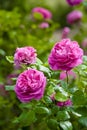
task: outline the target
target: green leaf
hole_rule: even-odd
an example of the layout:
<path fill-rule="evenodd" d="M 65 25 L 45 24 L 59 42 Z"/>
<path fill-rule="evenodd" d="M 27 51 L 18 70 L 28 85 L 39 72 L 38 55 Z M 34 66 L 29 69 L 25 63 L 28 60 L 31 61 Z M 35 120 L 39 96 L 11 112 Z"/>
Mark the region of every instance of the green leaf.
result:
<path fill-rule="evenodd" d="M 87 56 L 85 54 L 83 57 L 83 62 L 87 64 Z"/>
<path fill-rule="evenodd" d="M 51 104 L 52 102 L 51 98 L 48 96 L 44 96 L 43 98 L 47 104 Z"/>
<path fill-rule="evenodd" d="M 51 76 L 51 72 L 50 69 L 49 69 L 46 67 L 42 65 L 39 65 L 39 70 L 42 71 L 50 77 Z"/>
<path fill-rule="evenodd" d="M 36 59 L 36 63 L 39 65 L 43 64 L 43 62 L 38 58 Z"/>
<path fill-rule="evenodd" d="M 13 121 L 13 123 L 19 123 L 23 126 L 28 126 L 32 124 L 34 122 L 35 122 L 36 119 L 35 114 L 33 110 L 28 111 L 30 112 L 26 111 L 24 111 L 20 116 Z"/>
<path fill-rule="evenodd" d="M 59 107 L 55 105 L 52 107 L 52 112 L 55 116 L 59 110 Z"/>
<path fill-rule="evenodd" d="M 43 17 L 41 13 L 39 13 L 35 12 L 34 14 L 34 18 L 38 20 L 43 20 Z"/>
<path fill-rule="evenodd" d="M 7 91 L 14 90 L 15 85 L 14 87 L 14 85 L 6 85 L 5 88 Z"/>
<path fill-rule="evenodd" d="M 39 114 L 50 114 L 50 113 L 49 109 L 45 107 L 41 107 L 40 105 L 40 107 L 38 106 L 36 107 L 35 108 L 35 112 Z"/>
<path fill-rule="evenodd" d="M 67 94 L 69 93 L 65 91 L 64 88 L 61 87 L 57 85 L 55 88 L 56 93 L 57 92 L 61 92 L 63 95 L 68 96 L 70 96 Z"/>
<path fill-rule="evenodd" d="M 87 6 L 87 2 L 85 2 L 87 1 L 83 2 L 83 4 L 86 8 Z"/>
<path fill-rule="evenodd" d="M 52 130 L 56 130 L 57 129 L 58 130 L 58 122 L 54 119 L 49 119 L 47 122 L 48 127 Z"/>
<path fill-rule="evenodd" d="M 78 106 L 81 105 L 79 106 L 84 105 L 85 105 L 87 101 L 87 100 L 83 92 L 79 90 L 78 90 L 73 94 L 72 99 L 74 105 Z"/>
<path fill-rule="evenodd" d="M 77 117 L 81 117 L 82 115 L 72 110 L 73 111 L 71 111 L 74 116 Z"/>
<path fill-rule="evenodd" d="M 63 121 L 69 119 L 70 117 L 69 113 L 66 111 L 60 111 L 57 113 L 57 117 L 58 121 Z"/>
<path fill-rule="evenodd" d="M 9 63 L 14 63 L 14 57 L 12 56 L 6 56 L 7 61 L 11 62 Z"/>
<path fill-rule="evenodd" d="M 54 97 L 57 101 L 61 101 L 62 102 L 68 100 L 68 96 L 66 94 L 59 92 L 57 92 Z"/>
<path fill-rule="evenodd" d="M 79 117 L 79 121 L 83 126 L 87 127 L 87 117 L 81 117 L 80 119 Z"/>
<path fill-rule="evenodd" d="M 0 50 L 0 55 L 4 56 L 5 55 L 5 51 L 1 49 Z"/>
<path fill-rule="evenodd" d="M 51 96 L 54 92 L 54 88 L 51 84 L 47 89 L 47 95 Z"/>
<path fill-rule="evenodd" d="M 32 104 L 30 103 L 24 104 L 22 103 L 18 106 L 22 109 L 26 109 L 24 108 L 31 109 L 32 108 Z"/>
<path fill-rule="evenodd" d="M 76 110 L 77 113 L 79 113 L 84 116 L 87 116 L 87 109 L 86 105 L 83 107 L 78 107 Z"/>
<path fill-rule="evenodd" d="M 67 83 L 66 82 L 61 80 L 61 87 L 67 89 Z"/>
<path fill-rule="evenodd" d="M 73 130 L 71 122 L 67 121 L 63 122 L 60 122 L 60 127 L 64 130 Z"/>

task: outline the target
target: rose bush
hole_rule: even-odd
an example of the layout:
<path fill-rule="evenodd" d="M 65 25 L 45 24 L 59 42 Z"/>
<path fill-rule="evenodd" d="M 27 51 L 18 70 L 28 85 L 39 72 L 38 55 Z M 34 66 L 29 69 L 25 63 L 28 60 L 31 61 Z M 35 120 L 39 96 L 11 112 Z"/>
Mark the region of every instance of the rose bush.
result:
<path fill-rule="evenodd" d="M 1 130 L 63 130 L 87 130 L 87 55 L 86 57 L 87 52 L 86 43 L 82 46 L 87 36 L 87 7 L 86 0 L 81 1 L 79 0 L 82 4 L 78 3 L 78 6 L 68 6 L 67 2 L 66 0 L 58 1 L 59 0 L 51 1 L 27 0 L 23 1 L 19 0 L 17 1 L 5 0 L 3 1 L 1 0 L 0 5 L 0 66 L 0 82 L 1 86 L 0 90 L 0 120 L 1 118 L 0 126 Z M 59 56 L 59 58 L 53 55 L 56 59 L 54 61 L 59 63 L 62 67 L 64 64 L 66 68 L 70 69 L 70 71 L 66 70 L 63 71 L 59 70 L 53 70 L 49 64 L 47 60 L 51 49 L 54 44 L 58 42 L 59 47 L 62 38 L 68 38 L 69 47 L 65 41 L 62 47 L 60 47 L 61 53 L 56 52 Z M 19 55 L 18 61 L 19 59 L 18 65 L 14 69 L 13 66 L 17 64 L 14 61 L 14 56 L 10 56 L 14 53 L 15 48 L 24 48 L 29 47 L 35 48 L 34 50 L 35 57 L 34 62 L 28 58 L 34 56 L 31 52 L 29 56 L 29 50 L 25 49 L 20 52 L 22 53 L 17 55 Z M 73 10 L 77 10 L 82 13 L 82 17 L 78 20 L 73 22 L 73 24 L 68 23 L 66 20 L 67 15 Z M 42 13 L 36 12 L 32 12 L 33 9 L 39 7 L 42 9 L 46 10 L 52 14 L 50 18 L 46 11 Z M 30 70 L 34 70 L 45 76 L 41 76 L 39 81 L 38 74 L 31 76 L 31 73 L 27 74 Z M 42 77 L 45 77 L 46 81 L 46 85 L 43 89 L 43 84 L 41 88 L 39 86 L 43 82 Z M 85 54 L 83 57 L 83 51 L 81 51 L 80 45 L 85 50 Z M 73 0 L 71 4 L 77 5 L 76 1 Z M 77 41 L 79 45 L 73 44 L 74 41 Z M 64 27 L 68 27 L 69 31 Z M 11 64 L 7 63 L 8 60 Z M 74 77 L 74 73 L 77 75 Z M 71 71 L 71 66 L 73 67 Z M 28 52 L 26 55 L 25 52 Z M 46 23 L 48 24 L 41 24 Z"/>
<path fill-rule="evenodd" d="M 87 58 L 83 56 L 83 50 L 81 49 L 76 41 L 72 41 L 69 39 L 63 39 L 53 47 L 53 48 L 49 56 L 53 62 L 54 61 L 57 61 L 52 59 L 53 58 L 55 57 L 59 60 L 58 63 L 59 66 L 59 62 L 62 67 L 63 65 L 66 67 L 65 71 L 69 70 L 74 67 L 77 69 L 73 71 L 73 73 L 68 73 L 71 71 L 68 71 L 65 78 L 69 79 L 66 81 L 64 78 L 60 79 L 61 72 L 57 70 L 58 71 L 50 70 L 49 67 L 50 64 L 43 64 L 43 63 L 38 57 L 36 60 L 35 64 L 28 64 L 30 65 L 25 64 L 26 67 L 22 68 L 22 73 L 20 70 L 20 73 L 16 80 L 16 85 L 12 86 L 6 86 L 4 87 L 8 90 L 14 90 L 16 95 L 20 102 L 22 102 L 19 106 L 22 112 L 19 116 L 14 119 L 13 122 L 17 124 L 21 124 L 21 128 L 28 128 L 31 130 L 32 125 L 34 130 L 35 130 L 39 129 L 39 125 L 40 125 L 38 122 L 40 119 L 40 123 L 42 124 L 44 119 L 44 125 L 42 125 L 42 129 L 43 128 L 47 128 L 48 130 L 55 129 L 62 129 L 64 130 L 63 126 L 66 126 L 68 121 L 69 125 L 66 127 L 71 129 L 76 128 L 74 124 L 73 123 L 74 121 L 78 122 L 84 118 L 82 114 L 79 114 L 78 109 L 81 106 L 83 109 L 85 104 L 86 106 L 87 101 L 86 100 L 85 86 L 81 89 L 78 83 L 79 82 L 83 83 L 75 77 L 73 81 L 73 78 L 70 79 L 70 75 L 68 74 L 74 74 L 74 71 L 76 72 L 77 76 L 81 76 L 79 75 L 81 74 L 78 75 L 78 70 L 82 75 L 83 68 L 87 69 L 86 65 Z M 54 55 L 51 54 L 53 52 L 58 52 L 56 53 L 60 56 L 59 58 Z M 63 56 L 64 59 L 64 55 L 66 59 L 67 60 L 60 58 Z M 82 57 L 83 59 L 83 65 L 78 65 L 82 63 Z M 61 55 L 63 51 L 68 53 L 63 53 L 63 55 Z M 69 80 L 72 80 L 71 85 L 69 81 Z M 73 121 L 69 119 L 71 119 L 72 117 Z M 53 49 L 57 50 L 53 51 Z M 50 55 L 54 56 L 50 57 Z M 69 60 L 66 58 L 70 58 Z M 84 73 L 84 77 L 86 76 Z M 80 97 L 80 101 L 79 103 L 79 99 Z M 80 117 L 79 121 L 78 117 Z M 68 63 L 66 62 L 71 61 Z M 55 125 L 51 124 L 54 123 Z M 82 128 L 81 125 L 80 128 Z"/>

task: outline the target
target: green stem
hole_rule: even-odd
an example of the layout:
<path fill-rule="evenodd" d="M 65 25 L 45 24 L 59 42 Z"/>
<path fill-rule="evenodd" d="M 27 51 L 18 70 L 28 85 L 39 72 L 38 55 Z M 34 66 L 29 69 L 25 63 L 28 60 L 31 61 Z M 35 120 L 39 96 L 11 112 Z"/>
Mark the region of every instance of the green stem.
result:
<path fill-rule="evenodd" d="M 68 86 L 69 77 L 68 79 L 68 71 L 66 71 L 67 83 Z"/>

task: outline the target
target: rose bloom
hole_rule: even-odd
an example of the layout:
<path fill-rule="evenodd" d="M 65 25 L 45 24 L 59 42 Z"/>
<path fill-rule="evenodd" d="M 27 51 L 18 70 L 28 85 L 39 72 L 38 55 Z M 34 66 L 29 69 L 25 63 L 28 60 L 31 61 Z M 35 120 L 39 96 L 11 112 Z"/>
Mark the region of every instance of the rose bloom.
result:
<path fill-rule="evenodd" d="M 82 16 L 82 12 L 77 10 L 75 10 L 71 12 L 67 15 L 67 21 L 69 24 L 73 24 L 81 20 Z"/>
<path fill-rule="evenodd" d="M 63 102 L 58 101 L 57 104 L 57 106 L 62 107 L 66 107 L 64 106 L 68 107 L 66 106 L 72 106 L 72 102 L 69 98 L 67 101 Z"/>
<path fill-rule="evenodd" d="M 51 69 L 54 70 L 63 70 L 68 71 L 82 63 L 83 50 L 81 49 L 76 41 L 72 41 L 69 39 L 64 39 L 54 45 L 53 49 L 52 49 L 50 54 L 48 58 L 48 61 Z"/>
<path fill-rule="evenodd" d="M 64 27 L 62 33 L 62 39 L 65 38 L 67 38 L 69 33 L 70 33 L 70 28 L 68 27 Z"/>
<path fill-rule="evenodd" d="M 44 92 L 46 85 L 46 78 L 43 73 L 44 72 L 41 72 L 37 70 L 33 69 L 30 69 L 25 71 L 19 75 L 16 83 L 15 89 L 14 89 L 16 94 L 18 98 L 21 102 L 28 102 L 32 100 L 32 99 L 39 100 L 43 97 Z"/>
<path fill-rule="evenodd" d="M 83 2 L 83 0 L 66 0 L 67 2 L 70 6 L 74 6 L 79 4 Z"/>
<path fill-rule="evenodd" d="M 17 48 L 15 53 L 14 56 L 14 62 L 16 66 L 20 66 L 22 64 L 32 64 L 36 62 L 36 55 L 37 57 L 36 50 L 32 47 L 23 47 L 21 48 Z"/>
<path fill-rule="evenodd" d="M 49 24 L 46 22 L 42 22 L 44 23 L 39 24 L 39 28 L 44 29 L 49 27 Z"/>
<path fill-rule="evenodd" d="M 76 75 L 74 71 L 70 70 L 71 71 L 67 71 L 67 75 L 68 73 L 69 78 L 74 79 L 76 78 Z M 66 72 L 64 71 L 60 73 L 60 80 L 63 80 L 67 78 Z"/>
<path fill-rule="evenodd" d="M 44 19 L 51 19 L 52 17 L 52 13 L 48 10 L 44 8 L 40 7 L 35 7 L 35 9 L 34 7 L 32 11 L 33 15 L 35 13 L 40 13 Z"/>

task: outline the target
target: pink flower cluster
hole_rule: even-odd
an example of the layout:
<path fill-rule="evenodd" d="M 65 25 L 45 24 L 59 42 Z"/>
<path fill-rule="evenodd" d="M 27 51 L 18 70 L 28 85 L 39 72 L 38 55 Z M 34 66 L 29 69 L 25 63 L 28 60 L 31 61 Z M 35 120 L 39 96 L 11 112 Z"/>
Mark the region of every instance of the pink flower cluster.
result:
<path fill-rule="evenodd" d="M 70 6 L 74 6 L 79 4 L 83 2 L 83 0 L 66 0 L 67 2 Z"/>
<path fill-rule="evenodd" d="M 79 21 L 80 19 L 81 21 L 82 15 L 83 15 L 81 11 L 75 10 L 71 12 L 67 15 L 67 22 L 70 24 L 74 24 L 74 23 Z"/>
<path fill-rule="evenodd" d="M 72 106 L 72 102 L 71 99 L 67 99 L 69 100 L 63 102 L 59 101 L 57 101 L 56 105 L 60 107 L 62 107 L 67 106 L 65 107 L 70 106 Z M 55 92 L 50 96 L 51 100 L 55 101 Z"/>
<path fill-rule="evenodd" d="M 32 12 L 33 14 L 36 13 L 40 13 L 43 17 L 45 19 L 51 19 L 52 17 L 52 15 L 50 11 L 44 8 L 40 7 L 35 7 L 37 8 L 33 8 Z"/>
<path fill-rule="evenodd" d="M 14 62 L 16 66 L 20 66 L 22 64 L 32 64 L 36 62 L 36 55 L 37 57 L 36 50 L 32 47 L 23 47 L 21 48 L 17 48 L 15 53 L 14 56 Z"/>
<path fill-rule="evenodd" d="M 64 39 L 54 45 L 53 49 L 52 49 L 50 54 L 48 58 L 48 61 L 51 69 L 54 70 L 64 70 L 68 71 L 82 63 L 83 50 L 81 49 L 76 41 L 72 41 L 69 39 Z"/>
<path fill-rule="evenodd" d="M 28 69 L 30 70 L 27 70 L 20 74 L 17 80 L 15 88 L 15 92 L 17 95 L 18 99 L 22 102 L 28 102 L 32 100 L 33 99 L 38 100 L 42 98 L 43 96 L 46 85 L 46 78 L 43 73 L 44 72 L 41 72 L 37 70 L 33 69 Z"/>
<path fill-rule="evenodd" d="M 67 101 L 63 102 L 57 102 L 57 106 L 61 107 L 68 106 L 72 106 L 72 102 L 69 98 Z"/>

